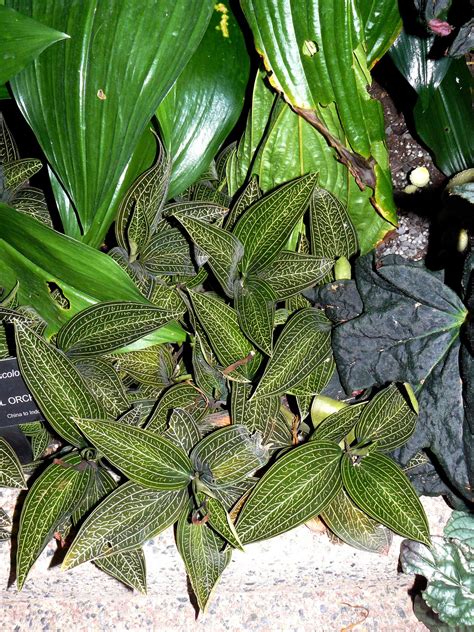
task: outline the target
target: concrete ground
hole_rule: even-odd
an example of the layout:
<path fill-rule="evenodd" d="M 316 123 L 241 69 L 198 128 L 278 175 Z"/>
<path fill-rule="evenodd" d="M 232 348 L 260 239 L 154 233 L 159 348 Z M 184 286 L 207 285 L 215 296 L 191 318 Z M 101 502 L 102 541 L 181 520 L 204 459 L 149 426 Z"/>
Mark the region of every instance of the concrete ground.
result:
<path fill-rule="evenodd" d="M 248 545 L 244 553 L 236 551 L 230 565 L 224 574 L 206 614 L 195 618 L 195 611 L 189 597 L 183 565 L 177 553 L 171 529 L 145 545 L 148 571 L 148 592 L 146 596 L 132 592 L 88 563 L 64 574 L 58 567 L 48 568 L 56 546 L 51 544 L 35 565 L 22 592 L 18 593 L 15 587 L 7 588 L 9 573 L 9 543 L 0 544 L 0 624 L 2 632 L 45 631 L 63 632 L 139 630 L 143 632 L 155 631 L 266 632 L 316 632 L 337 631 L 369 632 L 377 631 L 404 632 L 427 630 L 413 615 L 409 592 L 415 578 L 397 573 L 397 562 L 401 538 L 395 537 L 389 554 L 383 557 L 354 550 L 347 546 L 331 544 L 325 534 L 314 533 L 304 526 L 266 542 Z M 450 511 L 442 499 L 423 498 L 433 534 L 441 534 Z"/>

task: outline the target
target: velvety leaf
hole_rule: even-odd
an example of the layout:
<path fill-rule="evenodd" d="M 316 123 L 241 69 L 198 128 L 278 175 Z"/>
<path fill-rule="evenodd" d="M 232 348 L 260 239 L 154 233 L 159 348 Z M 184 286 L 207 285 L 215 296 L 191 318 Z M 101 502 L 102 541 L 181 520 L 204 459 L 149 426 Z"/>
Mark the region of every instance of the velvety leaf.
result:
<path fill-rule="evenodd" d="M 52 440 L 52 437 L 48 431 L 41 422 L 33 422 L 29 424 L 23 424 L 19 427 L 23 433 L 30 438 L 33 460 L 35 461 L 40 459 Z M 35 429 L 28 430 L 25 426 L 36 426 Z"/>
<path fill-rule="evenodd" d="M 164 140 L 173 163 L 170 186 L 169 197 L 174 197 L 195 181 L 205 170 L 236 123 L 243 107 L 245 92 L 249 76 L 249 57 L 242 31 L 230 7 L 222 3 L 216 3 L 207 30 L 197 49 L 157 110 L 157 114 Z"/>
<path fill-rule="evenodd" d="M 83 358 L 74 364 L 88 384 L 90 390 L 108 413 L 111 418 L 116 418 L 130 407 L 130 403 L 121 380 L 115 369 L 108 363 L 100 358 Z"/>
<path fill-rule="evenodd" d="M 323 520 L 334 534 L 346 543 L 356 548 L 381 554 L 387 554 L 391 543 L 391 532 L 370 518 L 353 503 L 345 491 L 341 489 L 336 496 L 325 508 L 320 515 Z"/>
<path fill-rule="evenodd" d="M 94 560 L 95 565 L 102 570 L 131 588 L 137 590 L 142 593 L 146 594 L 146 568 L 145 557 L 142 548 L 123 552 L 119 552 L 111 555 Z"/>
<path fill-rule="evenodd" d="M 173 491 L 152 490 L 133 482 L 127 482 L 106 497 L 102 503 L 87 517 L 65 557 L 62 568 L 68 569 L 90 560 L 135 549 L 173 524 L 181 513 L 188 500 L 188 495 L 185 490 Z"/>
<path fill-rule="evenodd" d="M 281 394 L 286 392 L 303 379 L 308 376 L 315 367 L 326 358 L 330 345 L 330 325 L 323 312 L 309 307 L 298 312 L 288 321 L 280 335 L 275 346 L 273 355 L 269 362 L 253 396 L 254 397 L 266 397 L 273 394 Z"/>
<path fill-rule="evenodd" d="M 157 275 L 192 275 L 196 273 L 191 259 L 189 243 L 179 230 L 166 225 L 155 233 L 141 253 L 140 260 L 147 271 Z"/>
<path fill-rule="evenodd" d="M 248 277 L 245 281 L 237 280 L 234 286 L 234 303 L 240 327 L 247 337 L 261 350 L 268 355 L 272 355 L 274 318 L 276 295 L 268 281 L 258 279 L 254 277 Z"/>
<path fill-rule="evenodd" d="M 404 572 L 411 574 L 423 575 L 428 581 L 427 587 L 422 593 L 425 601 L 434 610 L 439 613 L 440 619 L 452 626 L 465 625 L 474 626 L 474 556 L 472 551 L 465 551 L 454 543 L 441 538 L 435 538 L 430 549 L 417 542 L 406 541 L 402 543 L 400 560 Z"/>
<path fill-rule="evenodd" d="M 122 199 L 124 191 L 124 178 L 131 156 L 155 110 L 187 63 L 203 36 L 212 12 L 212 2 L 205 1 L 190 7 L 167 0 L 140 6 L 131 1 L 112 5 L 93 0 L 78 4 L 73 0 L 57 0 L 47 5 L 26 0 L 9 0 L 8 4 L 42 23 L 68 33 L 71 39 L 60 45 L 52 47 L 12 81 L 14 95 L 45 153 L 49 162 L 70 196 L 78 213 L 84 233 L 84 240 L 95 247 L 100 245 L 114 217 L 118 201 Z M 62 151 L 65 137 L 70 151 Z M 43 105 L 45 99 L 51 104 L 46 111 Z M 64 116 L 65 109 L 73 115 Z"/>
<path fill-rule="evenodd" d="M 183 225 L 194 243 L 209 257 L 207 262 L 227 295 L 232 297 L 234 293 L 234 282 L 237 272 L 237 267 L 243 255 L 243 247 L 239 240 L 232 234 L 216 226 L 184 216 L 178 213 L 175 216 L 179 222 Z"/>
<path fill-rule="evenodd" d="M 147 425 L 147 430 L 159 434 L 165 431 L 168 427 L 169 420 L 173 410 L 178 408 L 183 409 L 190 413 L 197 422 L 206 414 L 208 402 L 203 395 L 196 387 L 191 384 L 178 384 L 168 389 L 161 397 Z"/>
<path fill-rule="evenodd" d="M 376 452 L 372 452 L 365 457 L 355 457 L 356 463 L 351 462 L 351 456 L 344 456 L 342 463 L 342 478 L 345 489 L 353 501 L 368 515 L 401 535 L 430 545 L 428 522 L 423 507 L 409 481 L 400 468 L 390 459 L 384 455 Z"/>
<path fill-rule="evenodd" d="M 316 428 L 310 439 L 317 441 L 324 439 L 333 441 L 338 443 L 344 439 L 354 428 L 367 404 L 366 402 L 362 402 L 344 407 L 326 417 Z"/>
<path fill-rule="evenodd" d="M 132 480 L 142 485 L 157 490 L 178 490 L 186 487 L 190 482 L 193 469 L 188 457 L 184 451 L 169 441 L 148 430 L 144 430 L 117 422 L 86 419 L 77 419 L 76 423 L 80 429 L 100 452 L 116 467 Z"/>
<path fill-rule="evenodd" d="M 48 209 L 44 193 L 40 190 L 33 187 L 20 188 L 22 189 L 15 193 L 12 203 L 17 211 L 30 215 L 50 227 L 52 227 L 52 221 Z"/>
<path fill-rule="evenodd" d="M 291 231 L 306 210 L 317 179 L 317 174 L 310 174 L 288 183 L 258 200 L 241 216 L 233 231 L 234 235 L 240 240 L 244 247 L 244 253 L 241 265 L 243 271 L 261 271 L 276 259 L 278 254 L 283 248 Z"/>
<path fill-rule="evenodd" d="M 151 385 L 161 388 L 168 386 L 174 369 L 174 362 L 170 351 L 166 345 L 155 345 L 142 350 L 119 354 L 115 354 L 113 357 L 117 371 L 124 371 L 134 379 L 142 383 Z"/>
<path fill-rule="evenodd" d="M 4 438 L 0 436 L 0 486 L 5 487 L 10 487 L 18 489 L 26 489 L 27 487 L 25 477 L 20 462 L 19 462 L 15 452 L 8 442 Z"/>
<path fill-rule="evenodd" d="M 4 510 L 0 507 L 0 542 L 5 541 L 10 539 L 11 534 L 10 529 L 11 531 L 11 522 L 8 516 Z"/>
<path fill-rule="evenodd" d="M 105 418 L 105 412 L 89 389 L 85 380 L 69 359 L 60 351 L 36 334 L 23 324 L 18 323 L 14 326 L 19 367 L 23 378 L 34 398 L 48 422 L 57 433 L 73 445 L 80 447 L 84 445 L 84 440 L 73 421 L 73 417 L 92 417 L 100 419 Z"/>
<path fill-rule="evenodd" d="M 71 516 L 71 522 L 76 527 L 88 513 L 99 504 L 99 502 L 111 493 L 117 488 L 117 483 L 113 476 L 103 467 L 93 462 L 91 465 L 92 472 L 88 487 L 85 494 Z"/>
<path fill-rule="evenodd" d="M 417 420 L 417 415 L 412 408 L 405 390 L 405 394 L 395 383 L 377 394 L 363 410 L 355 429 L 356 437 L 360 440 L 367 440 L 376 441 L 378 449 L 386 451 L 392 450 L 405 444 L 414 431 Z"/>
<path fill-rule="evenodd" d="M 197 220 L 201 222 L 214 223 L 221 225 L 229 210 L 228 208 L 219 204 L 207 201 L 197 200 L 192 200 L 194 201 L 169 203 L 164 208 L 163 213 L 165 217 L 175 216 Z"/>
<path fill-rule="evenodd" d="M 24 159 L 19 159 L 2 165 L 4 187 L 8 192 L 10 196 L 14 196 L 17 190 L 29 180 L 34 175 L 40 171 L 42 167 L 41 161 L 37 159 L 32 159 L 26 158 Z"/>
<path fill-rule="evenodd" d="M 204 497 L 208 520 L 208 524 L 227 542 L 234 548 L 237 548 L 243 550 L 237 531 L 228 513 L 222 503 L 218 500 L 211 497 Z"/>
<path fill-rule="evenodd" d="M 237 527 L 242 543 L 246 543 L 269 538 L 289 530 L 303 523 L 313 516 L 318 514 L 335 496 L 341 487 L 339 464 L 342 452 L 336 444 L 326 441 L 308 443 L 287 452 L 270 467 L 252 491 L 239 516 Z"/>
<path fill-rule="evenodd" d="M 126 273 L 107 255 L 53 230 L 41 223 L 0 203 L 0 210 L 2 218 L 2 233 L 0 241 L 0 254 L 3 262 L 0 271 L 0 285 L 7 288 L 13 287 L 16 281 L 20 282 L 18 296 L 20 303 L 28 305 L 33 301 L 36 310 L 48 324 L 47 335 L 54 333 L 75 314 L 95 303 L 103 301 L 131 301 L 148 303 Z M 176 324 L 170 324 L 155 333 L 155 343 L 184 340 L 184 331 Z M 51 288 L 57 286 L 68 303 L 68 307 L 61 306 L 53 297 Z"/>
<path fill-rule="evenodd" d="M 334 261 L 329 258 L 320 257 L 288 251 L 281 251 L 272 264 L 257 275 L 269 284 L 273 290 L 277 300 L 284 300 L 322 281 L 329 274 L 333 267 Z"/>
<path fill-rule="evenodd" d="M 234 485 L 218 487 L 212 489 L 213 496 L 222 503 L 222 504 L 229 512 L 240 500 L 243 497 L 254 487 L 258 479 L 254 477 L 250 477 Z"/>
<path fill-rule="evenodd" d="M 258 181 L 256 177 L 252 177 L 233 206 L 226 220 L 225 227 L 228 230 L 232 230 L 238 220 L 245 210 L 249 207 L 261 197 L 262 193 L 260 189 Z"/>
<path fill-rule="evenodd" d="M 207 293 L 189 292 L 193 308 L 200 322 L 219 361 L 226 371 L 227 377 L 239 381 L 248 382 L 260 364 L 260 357 L 242 332 L 238 323 L 236 312 L 232 308 L 216 297 Z"/>
<path fill-rule="evenodd" d="M 58 525 L 73 512 L 86 492 L 91 476 L 91 467 L 80 470 L 75 468 L 81 463 L 81 457 L 77 455 L 62 458 L 61 463 L 53 463 L 36 479 L 24 502 L 20 518 L 16 566 L 17 570 L 17 586 L 20 591 L 32 566 L 52 536 Z"/>
<path fill-rule="evenodd" d="M 19 152 L 15 141 L 6 123 L 2 113 L 0 113 L 0 163 L 4 164 L 5 163 L 19 159 Z"/>
<path fill-rule="evenodd" d="M 333 259 L 344 256 L 349 259 L 358 249 L 357 235 L 346 209 L 336 197 L 328 191 L 317 188 L 313 193 L 310 205 L 310 236 L 313 254 L 328 259 Z"/>
<path fill-rule="evenodd" d="M 195 446 L 191 454 L 191 459 L 203 482 L 210 487 L 233 486 L 248 477 L 256 470 L 265 465 L 268 459 L 268 453 L 260 444 L 262 437 L 258 434 L 251 435 L 246 427 L 237 425 L 232 425 L 210 433 Z"/>
<path fill-rule="evenodd" d="M 59 32 L 10 8 L 0 5 L 0 47 L 2 51 L 2 65 L 0 75 L 0 83 L 5 83 L 11 79 L 45 49 L 52 44 L 69 37 L 66 33 Z"/>
<path fill-rule="evenodd" d="M 190 453 L 193 448 L 201 439 L 201 433 L 199 427 L 192 415 L 182 409 L 177 408 L 173 410 L 168 423 L 168 429 L 162 436 L 172 442 L 179 446 L 188 454 Z"/>
<path fill-rule="evenodd" d="M 444 536 L 452 540 L 460 541 L 464 545 L 468 547 L 474 551 L 474 517 L 469 513 L 461 511 L 453 511 L 444 529 Z"/>
<path fill-rule="evenodd" d="M 221 575 L 231 560 L 231 548 L 223 550 L 224 540 L 205 524 L 193 524 L 189 519 L 189 511 L 185 511 L 179 518 L 176 533 L 176 544 L 183 561 L 200 609 L 205 610 L 211 594 Z"/>
<path fill-rule="evenodd" d="M 224 375 L 218 371 L 214 364 L 209 363 L 203 351 L 202 344 L 202 336 L 196 334 L 194 344 L 192 348 L 192 359 L 194 378 L 197 387 L 204 393 L 206 397 L 216 400 L 220 400 L 224 399 L 227 392 Z"/>
<path fill-rule="evenodd" d="M 335 364 L 331 350 L 324 359 L 303 379 L 288 390 L 288 393 L 294 395 L 303 397 L 308 395 L 312 397 L 316 394 L 321 393 L 330 381 L 335 371 Z"/>
<path fill-rule="evenodd" d="M 112 352 L 139 339 L 180 315 L 175 312 L 165 310 L 155 306 L 129 302 L 113 301 L 94 305 L 76 315 L 58 331 L 57 344 L 71 356 L 78 357 L 100 355 Z"/>

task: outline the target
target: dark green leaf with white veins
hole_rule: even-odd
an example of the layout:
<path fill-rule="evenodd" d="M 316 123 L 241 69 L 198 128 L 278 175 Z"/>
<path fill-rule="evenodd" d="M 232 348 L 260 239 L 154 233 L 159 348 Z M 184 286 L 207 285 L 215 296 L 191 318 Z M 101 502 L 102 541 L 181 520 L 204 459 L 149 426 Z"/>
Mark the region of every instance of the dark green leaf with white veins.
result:
<path fill-rule="evenodd" d="M 153 489 L 164 490 L 177 490 L 186 487 L 190 482 L 193 470 L 192 465 L 186 453 L 176 445 L 152 432 L 116 422 L 85 419 L 79 419 L 75 421 L 81 430 L 99 451 L 116 467 L 132 480 Z"/>
<path fill-rule="evenodd" d="M 322 311 L 310 307 L 299 311 L 288 321 L 278 339 L 274 349 L 273 355 L 268 364 L 253 397 L 265 397 L 269 395 L 285 393 L 295 385 L 309 375 L 316 366 L 326 358 L 330 349 L 331 324 Z"/>
<path fill-rule="evenodd" d="M 4 510 L 0 507 L 0 542 L 10 539 L 11 533 L 11 523 L 10 519 Z"/>
<path fill-rule="evenodd" d="M 213 350 L 224 369 L 228 369 L 238 362 L 242 363 L 231 370 L 225 372 L 230 379 L 246 382 L 250 381 L 260 362 L 260 356 L 256 353 L 254 348 L 241 331 L 235 311 L 220 299 L 212 295 L 194 292 L 190 292 L 192 305 L 197 317 L 205 331 Z"/>
<path fill-rule="evenodd" d="M 26 482 L 21 465 L 19 462 L 15 452 L 8 442 L 2 437 L 0 437 L 0 487 L 9 487 L 19 489 L 26 489 L 27 487 Z"/>
<path fill-rule="evenodd" d="M 213 487 L 227 486 L 236 484 L 248 477 L 256 470 L 266 464 L 268 457 L 267 450 L 260 445 L 261 437 L 258 433 L 251 436 L 248 429 L 239 425 L 233 425 L 215 431 L 206 436 L 193 450 L 191 454 L 191 459 L 203 482 L 207 485 Z"/>
<path fill-rule="evenodd" d="M 174 312 L 150 305 L 128 302 L 117 301 L 96 304 L 76 315 L 58 332 L 57 343 L 63 350 L 76 357 L 100 355 L 110 352 L 127 345 L 143 337 L 180 315 Z"/>
<path fill-rule="evenodd" d="M 304 289 L 317 284 L 323 280 L 331 271 L 334 265 L 334 260 L 330 258 L 299 253 L 283 250 L 277 257 L 266 269 L 259 273 L 259 277 L 267 282 L 273 289 L 278 300 L 284 300 L 300 292 Z"/>
<path fill-rule="evenodd" d="M 178 218 L 187 218 L 197 220 L 208 223 L 215 222 L 220 225 L 229 211 L 227 207 L 211 202 L 199 200 L 192 200 L 192 201 L 169 203 L 164 207 L 163 211 L 164 217 L 175 216 Z"/>
<path fill-rule="evenodd" d="M 276 295 L 269 283 L 250 276 L 245 281 L 237 280 L 234 286 L 234 302 L 240 326 L 248 338 L 260 349 L 268 355 L 272 355 L 273 339 L 273 332 Z"/>
<path fill-rule="evenodd" d="M 73 421 L 73 417 L 84 417 L 105 418 L 105 412 L 94 397 L 82 375 L 65 355 L 36 334 L 23 324 L 17 323 L 15 327 L 15 333 L 19 366 L 24 380 L 48 422 L 59 435 L 75 446 L 83 446 L 85 442 Z"/>
<path fill-rule="evenodd" d="M 333 500 L 325 507 L 320 516 L 333 533 L 342 540 L 355 548 L 384 554 L 388 552 L 391 542 L 391 532 L 387 529 L 373 520 L 357 507 L 342 488 Z"/>
<path fill-rule="evenodd" d="M 362 412 L 367 405 L 366 402 L 359 403 L 347 406 L 328 416 L 318 425 L 315 431 L 311 436 L 310 440 L 320 440 L 322 439 L 334 441 L 338 443 L 344 439 L 353 429 L 360 418 Z"/>
<path fill-rule="evenodd" d="M 131 588 L 145 594 L 147 586 L 146 583 L 146 566 L 144 553 L 142 548 L 123 552 L 119 552 L 109 556 L 100 558 L 94 561 L 97 567 Z"/>
<path fill-rule="evenodd" d="M 20 591 L 32 566 L 52 536 L 58 525 L 71 515 L 87 491 L 92 471 L 88 466 L 83 470 L 75 469 L 81 462 L 81 457 L 77 455 L 71 455 L 62 459 L 62 464 L 54 463 L 49 466 L 34 483 L 23 504 L 18 535 L 17 564 L 17 583 Z"/>
<path fill-rule="evenodd" d="M 412 434 L 415 428 L 417 416 L 410 403 L 407 393 L 402 393 L 402 388 L 407 389 L 411 386 L 401 387 L 393 384 L 376 395 L 364 409 L 355 429 L 356 437 L 361 440 L 377 441 L 377 448 L 381 450 L 392 450 L 404 444 Z"/>
<path fill-rule="evenodd" d="M 184 409 L 191 414 L 197 423 L 206 414 L 208 402 L 201 392 L 191 384 L 178 384 L 168 389 L 161 397 L 147 425 L 146 429 L 159 434 L 165 431 L 168 427 L 168 423 L 173 410 L 178 408 Z"/>
<path fill-rule="evenodd" d="M 164 345 L 155 345 L 145 349 L 117 354 L 113 356 L 117 370 L 125 372 L 133 378 L 141 383 L 148 384 L 153 386 L 162 387 L 169 385 L 174 368 L 174 362 L 168 347 Z"/>
<path fill-rule="evenodd" d="M 162 436 L 172 442 L 179 446 L 189 455 L 192 449 L 201 439 L 201 432 L 193 416 L 183 409 L 176 408 L 172 413 L 168 423 L 169 426 L 167 430 Z"/>
<path fill-rule="evenodd" d="M 326 441 L 308 443 L 287 452 L 272 465 L 253 490 L 240 513 L 237 525 L 239 535 L 243 544 L 272 537 L 296 527 L 322 511 L 341 489 L 340 462 L 342 452 L 335 443 Z"/>
<path fill-rule="evenodd" d="M 208 517 L 208 524 L 223 538 L 234 548 L 237 548 L 243 550 L 241 542 L 231 518 L 222 503 L 218 500 L 200 493 L 199 500 L 205 503 L 203 510 Z"/>
<path fill-rule="evenodd" d="M 416 493 L 405 474 L 391 459 L 380 453 L 372 452 L 353 463 L 350 456 L 344 456 L 341 469 L 344 487 L 351 498 L 360 508 L 370 516 L 402 536 L 425 543 L 430 545 L 428 522 L 423 508 Z"/>
<path fill-rule="evenodd" d="M 147 271 L 157 275 L 191 275 L 195 274 L 195 269 L 191 257 L 189 244 L 182 232 L 175 228 L 163 227 L 163 229 L 157 232 L 151 239 L 147 246 L 141 253 L 140 260 Z"/>
<path fill-rule="evenodd" d="M 189 234 L 193 242 L 209 257 L 208 263 L 226 294 L 231 297 L 233 296 L 233 288 L 234 282 L 237 272 L 237 266 L 243 255 L 243 247 L 239 240 L 229 232 L 218 227 L 183 215 L 179 213 L 174 216 L 184 227 Z"/>
<path fill-rule="evenodd" d="M 90 560 L 125 551 L 135 549 L 173 524 L 181 513 L 188 500 L 187 490 L 171 491 L 160 491 L 146 488 L 134 482 L 127 482 L 106 497 L 102 503 L 86 518 L 68 552 L 62 565 L 62 569 L 68 569 Z"/>
<path fill-rule="evenodd" d="M 177 525 L 176 538 L 177 548 L 183 560 L 200 609 L 204 611 L 212 592 L 222 573 L 230 562 L 231 556 L 231 549 L 223 549 L 225 541 L 205 524 L 191 524 L 189 517 L 189 511 L 185 511 L 181 515 Z"/>
<path fill-rule="evenodd" d="M 349 258 L 358 251 L 357 235 L 346 209 L 342 203 L 331 193 L 323 189 L 315 189 L 310 204 L 310 236 L 313 254 L 322 257 L 333 259 L 343 256 Z"/>
<path fill-rule="evenodd" d="M 86 381 L 91 391 L 109 414 L 110 417 L 116 418 L 130 407 L 130 403 L 121 380 L 115 369 L 107 362 L 100 358 L 83 358 L 74 365 L 79 371 Z"/>
<path fill-rule="evenodd" d="M 335 369 L 335 364 L 331 350 L 327 355 L 325 359 L 321 361 L 311 373 L 302 380 L 288 390 L 288 393 L 301 397 L 312 396 L 320 393 L 327 385 L 333 376 Z"/>
<path fill-rule="evenodd" d="M 261 198 L 246 210 L 235 226 L 233 232 L 244 246 L 244 254 L 241 265 L 243 272 L 249 271 L 259 271 L 265 268 L 277 258 L 278 254 L 284 247 L 289 235 L 306 210 L 317 179 L 317 174 L 309 174 L 286 184 Z"/>

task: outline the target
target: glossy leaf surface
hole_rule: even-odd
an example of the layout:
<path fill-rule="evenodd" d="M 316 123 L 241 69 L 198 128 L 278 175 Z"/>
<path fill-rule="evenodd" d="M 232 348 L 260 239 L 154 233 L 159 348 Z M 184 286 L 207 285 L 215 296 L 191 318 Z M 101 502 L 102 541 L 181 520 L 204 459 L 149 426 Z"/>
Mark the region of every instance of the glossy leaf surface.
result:
<path fill-rule="evenodd" d="M 251 341 L 261 350 L 268 355 L 272 355 L 274 318 L 275 310 L 276 295 L 272 288 L 268 282 L 251 277 L 244 281 L 237 280 L 235 284 L 234 299 L 234 303 L 240 325 L 242 330 Z"/>
<path fill-rule="evenodd" d="M 27 486 L 24 474 L 15 452 L 8 442 L 2 437 L 0 437 L 0 486 L 5 487 L 10 487 L 18 489 L 26 489 Z"/>
<path fill-rule="evenodd" d="M 120 581 L 131 588 L 137 590 L 142 593 L 146 593 L 146 570 L 145 557 L 142 549 L 135 549 L 124 552 L 120 552 L 97 559 L 94 562 L 98 568 Z"/>

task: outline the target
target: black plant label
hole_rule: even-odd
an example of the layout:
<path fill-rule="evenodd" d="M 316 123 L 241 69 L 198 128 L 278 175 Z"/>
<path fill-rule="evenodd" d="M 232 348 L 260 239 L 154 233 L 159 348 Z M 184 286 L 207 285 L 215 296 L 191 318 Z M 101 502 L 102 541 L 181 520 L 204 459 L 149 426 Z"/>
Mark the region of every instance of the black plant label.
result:
<path fill-rule="evenodd" d="M 21 375 L 16 358 L 9 358 L 4 360 L 0 360 L 0 428 L 16 426 L 24 423 L 43 420 L 43 417 L 39 409 Z"/>

